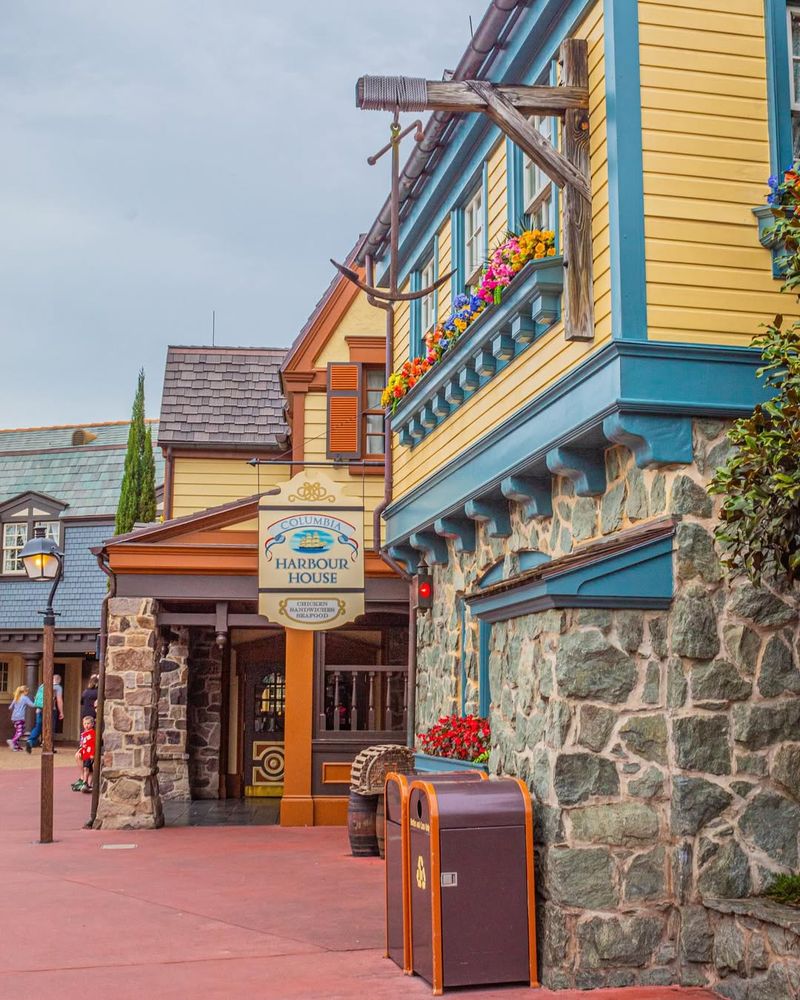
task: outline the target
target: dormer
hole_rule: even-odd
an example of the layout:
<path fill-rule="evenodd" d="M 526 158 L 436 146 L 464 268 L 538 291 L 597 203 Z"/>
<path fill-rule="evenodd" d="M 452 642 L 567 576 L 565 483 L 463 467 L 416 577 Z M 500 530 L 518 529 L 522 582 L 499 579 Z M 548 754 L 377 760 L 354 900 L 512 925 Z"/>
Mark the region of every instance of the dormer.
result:
<path fill-rule="evenodd" d="M 35 526 L 45 526 L 46 536 L 60 545 L 62 544 L 62 527 L 60 519 L 68 504 L 49 495 L 33 491 L 17 495 L 0 505 L 0 576 L 25 578 L 24 568 L 19 553 L 29 538 L 33 537 Z"/>

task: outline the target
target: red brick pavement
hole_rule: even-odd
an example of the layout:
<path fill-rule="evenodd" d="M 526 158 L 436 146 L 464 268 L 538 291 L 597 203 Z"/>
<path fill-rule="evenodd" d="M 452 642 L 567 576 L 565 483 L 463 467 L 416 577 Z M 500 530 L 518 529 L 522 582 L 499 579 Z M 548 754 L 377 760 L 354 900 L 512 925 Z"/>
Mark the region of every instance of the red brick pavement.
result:
<path fill-rule="evenodd" d="M 4 910 L 0 931 L 0 999 L 83 1000 L 88 996 L 110 996 L 118 1000 L 136 1000 L 150 996 L 165 1000 L 219 1000 L 250 996 L 265 1000 L 324 997 L 333 1000 L 423 1000 L 431 991 L 421 979 L 404 977 L 382 954 L 382 869 L 380 861 L 350 858 L 343 829 L 286 830 L 274 827 L 175 828 L 158 831 L 103 833 L 81 829 L 88 813 L 88 797 L 68 791 L 72 774 L 56 772 L 56 844 L 35 844 L 38 827 L 38 777 L 35 771 L 0 771 L 0 877 Z M 602 1000 L 709 1000 L 707 991 L 657 988 L 558 993 L 504 987 L 492 990 L 462 990 L 452 995 L 477 1000 Z M 136 844 L 133 849 L 107 849 L 121 844 Z"/>

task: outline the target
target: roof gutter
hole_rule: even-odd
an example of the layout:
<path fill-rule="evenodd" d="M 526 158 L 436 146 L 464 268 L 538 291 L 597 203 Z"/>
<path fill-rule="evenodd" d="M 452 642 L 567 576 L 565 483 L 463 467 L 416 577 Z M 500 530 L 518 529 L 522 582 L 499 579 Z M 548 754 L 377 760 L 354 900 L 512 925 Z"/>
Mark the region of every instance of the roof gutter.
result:
<path fill-rule="evenodd" d="M 496 52 L 504 43 L 508 33 L 522 10 L 527 5 L 526 0 L 492 0 L 458 65 L 453 75 L 454 80 L 473 79 L 478 78 L 481 70 L 487 70 Z M 436 111 L 426 123 L 422 141 L 415 145 L 400 175 L 399 190 L 401 207 L 405 204 L 437 148 L 448 126 L 454 117 L 452 113 Z M 391 222 L 391 199 L 388 198 L 360 247 L 356 257 L 357 263 L 363 264 L 367 256 L 380 260 L 385 245 Z"/>

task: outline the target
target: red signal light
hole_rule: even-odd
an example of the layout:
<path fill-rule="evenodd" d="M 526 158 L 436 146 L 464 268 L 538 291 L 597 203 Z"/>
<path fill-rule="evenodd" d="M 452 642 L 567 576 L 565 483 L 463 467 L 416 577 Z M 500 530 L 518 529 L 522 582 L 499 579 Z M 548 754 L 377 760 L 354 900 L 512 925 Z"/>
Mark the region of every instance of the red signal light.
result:
<path fill-rule="evenodd" d="M 429 574 L 419 574 L 416 579 L 416 595 L 417 609 L 424 610 L 432 608 L 433 602 L 433 585 L 432 580 Z"/>

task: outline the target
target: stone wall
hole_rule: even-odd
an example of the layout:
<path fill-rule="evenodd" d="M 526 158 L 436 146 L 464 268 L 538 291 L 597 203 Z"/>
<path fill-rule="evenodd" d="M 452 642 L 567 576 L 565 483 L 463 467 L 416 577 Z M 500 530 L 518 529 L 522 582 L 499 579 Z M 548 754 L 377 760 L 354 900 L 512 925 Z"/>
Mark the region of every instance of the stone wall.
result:
<path fill-rule="evenodd" d="M 451 542 L 448 567 L 435 567 L 435 607 L 419 622 L 417 730 L 460 706 L 461 625 L 457 602 L 492 564 L 503 559 L 506 576 L 516 573 L 520 551 L 535 548 L 557 558 L 581 543 L 666 512 L 677 514 L 674 601 L 667 612 L 591 609 L 541 612 L 492 626 L 489 663 L 492 736 L 491 771 L 523 776 L 534 794 L 543 982 L 550 987 L 672 983 L 713 984 L 721 978 L 713 959 L 696 944 L 703 897 L 735 898 L 759 892 L 774 873 L 797 869 L 800 826 L 800 675 L 797 662 L 798 621 L 794 594 L 754 590 L 748 583 L 726 579 L 714 543 L 715 506 L 704 487 L 727 453 L 724 423 L 698 420 L 694 429 L 694 464 L 640 471 L 627 450 L 616 446 L 606 452 L 608 486 L 602 498 L 576 497 L 569 479 L 553 479 L 553 517 L 524 520 L 520 506 L 512 503 L 512 537 L 491 539 L 481 525 L 476 554 L 457 556 Z M 477 626 L 468 622 L 465 639 L 468 706 L 475 704 Z"/>
<path fill-rule="evenodd" d="M 215 799 L 219 797 L 219 781 L 221 730 L 222 678 L 222 652 L 216 644 L 213 629 L 191 629 L 189 659 L 191 664 L 188 680 L 188 773 L 192 799 Z"/>
<path fill-rule="evenodd" d="M 158 787 L 156 760 L 156 739 L 158 727 L 158 680 L 159 666 L 156 648 L 156 606 L 154 600 L 113 598 L 109 602 L 108 639 L 100 795 L 95 827 L 105 829 L 130 829 L 159 827 L 164 823 Z"/>
<path fill-rule="evenodd" d="M 189 669 L 189 630 L 185 627 L 176 627 L 168 632 L 165 642 L 166 648 L 160 663 L 159 719 L 157 742 L 158 782 L 162 800 L 188 801 L 190 797 L 187 739 L 187 696 Z"/>

